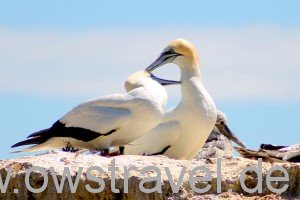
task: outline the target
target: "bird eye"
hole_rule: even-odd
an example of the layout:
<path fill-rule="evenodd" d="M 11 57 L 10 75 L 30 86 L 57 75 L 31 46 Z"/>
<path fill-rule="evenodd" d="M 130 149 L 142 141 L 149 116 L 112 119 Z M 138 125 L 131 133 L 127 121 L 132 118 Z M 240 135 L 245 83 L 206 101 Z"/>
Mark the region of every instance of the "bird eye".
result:
<path fill-rule="evenodd" d="M 162 53 L 162 55 L 176 54 L 176 52 L 172 49 L 168 49 L 168 50 Z"/>

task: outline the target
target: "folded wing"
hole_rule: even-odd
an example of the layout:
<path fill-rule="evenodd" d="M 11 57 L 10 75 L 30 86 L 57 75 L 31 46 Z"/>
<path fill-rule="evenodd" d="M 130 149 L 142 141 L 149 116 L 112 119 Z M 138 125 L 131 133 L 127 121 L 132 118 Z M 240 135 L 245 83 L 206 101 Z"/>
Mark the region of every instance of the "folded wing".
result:
<path fill-rule="evenodd" d="M 86 142 L 90 141 L 98 137 L 102 136 L 104 137 L 108 135 L 112 134 L 127 125 L 130 120 L 131 116 L 130 109 L 125 108 L 128 102 L 133 101 L 127 94 L 123 95 L 112 95 L 96 99 L 91 100 L 80 105 L 74 108 L 63 117 L 52 125 L 50 128 L 39 131 L 32 134 L 28 136 L 27 140 L 22 141 L 12 146 L 13 147 L 18 147 L 18 146 L 34 144 L 38 145 L 43 143 L 53 138 L 59 138 L 61 137 L 75 139 L 79 141 Z"/>
<path fill-rule="evenodd" d="M 178 140 L 180 133 L 180 128 L 177 122 L 168 122 L 160 124 L 145 135 L 139 138 L 133 142 L 125 146 L 124 153 L 126 155 L 160 155 L 162 154 L 175 143 L 176 140 Z"/>

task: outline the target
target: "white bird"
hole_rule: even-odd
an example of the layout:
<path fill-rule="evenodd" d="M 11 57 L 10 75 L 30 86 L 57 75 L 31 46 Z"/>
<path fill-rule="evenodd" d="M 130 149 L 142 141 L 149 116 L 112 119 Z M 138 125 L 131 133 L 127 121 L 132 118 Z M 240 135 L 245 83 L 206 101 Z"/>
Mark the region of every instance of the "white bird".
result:
<path fill-rule="evenodd" d="M 174 159 L 193 159 L 204 144 L 216 123 L 217 111 L 214 102 L 204 87 L 200 73 L 199 61 L 198 54 L 194 46 L 188 41 L 182 39 L 178 39 L 169 43 L 169 44 L 162 52 L 158 59 L 151 64 L 146 70 L 150 72 L 163 65 L 169 63 L 174 63 L 180 68 L 181 74 L 181 88 L 182 98 L 180 102 L 175 108 L 171 109 L 166 112 L 162 121 L 158 126 L 151 130 L 148 134 L 134 142 L 136 145 L 132 144 L 126 146 L 125 149 L 124 154 L 131 154 L 130 148 L 138 145 L 137 142 L 142 142 L 146 148 L 146 152 L 144 147 L 137 149 L 138 154 L 162 154 Z M 155 147 L 153 149 L 153 142 Z M 153 137 L 150 135 L 156 135 Z"/>
<path fill-rule="evenodd" d="M 84 148 L 105 150 L 113 146 L 122 146 L 131 142 L 149 131 L 157 125 L 162 119 L 167 99 L 167 94 L 163 85 L 177 84 L 179 82 L 160 79 L 145 71 L 141 71 L 131 75 L 125 82 L 125 87 L 128 92 L 124 94 L 114 94 L 90 100 L 79 105 L 74 108 L 53 124 L 50 128 L 39 131 L 29 135 L 27 139 L 12 146 L 16 147 L 24 145 L 34 145 L 22 151 L 34 151 L 57 148 L 64 148 L 74 150 Z"/>
<path fill-rule="evenodd" d="M 152 130 L 129 144 L 125 146 L 124 154 L 133 155 L 164 155 L 167 149 L 175 143 L 179 137 L 180 133 L 178 124 L 174 121 L 162 123 Z M 230 141 L 234 142 L 240 146 L 245 148 L 247 146 L 242 142 L 241 142 L 229 128 L 227 124 L 227 119 L 225 114 L 220 111 L 217 111 L 217 120 L 215 125 L 211 133 L 207 139 L 202 149 L 197 153 L 196 158 L 218 157 L 222 157 L 222 155 L 231 155 L 232 147 Z"/>

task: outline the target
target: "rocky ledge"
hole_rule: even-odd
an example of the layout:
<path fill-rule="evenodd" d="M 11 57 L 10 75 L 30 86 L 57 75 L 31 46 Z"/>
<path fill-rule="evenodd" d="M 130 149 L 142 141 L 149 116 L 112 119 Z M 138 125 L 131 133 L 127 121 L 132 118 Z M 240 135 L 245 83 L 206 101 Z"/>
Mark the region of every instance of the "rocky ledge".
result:
<path fill-rule="evenodd" d="M 185 160 L 175 160 L 160 156 L 154 156 L 150 157 L 142 156 L 119 156 L 107 158 L 94 154 L 73 153 L 58 151 L 52 151 L 47 153 L 39 155 L 7 160 L 0 160 L 0 170 L 2 181 L 1 188 L 4 189 L 7 185 L 6 192 L 0 194 L 0 199 L 113 199 L 216 199 L 217 196 L 221 199 L 276 199 L 281 198 L 285 199 L 296 198 L 300 198 L 300 164 L 290 163 L 262 163 L 262 180 L 253 168 L 244 174 L 244 186 L 251 190 L 257 186 L 257 182 L 261 182 L 261 193 L 245 191 L 241 183 L 240 176 L 242 171 L 250 166 L 259 166 L 259 161 L 234 157 L 224 157 L 221 161 L 216 159 L 203 159 L 187 161 Z M 283 171 L 276 171 L 270 173 L 272 177 L 276 177 L 288 175 L 287 181 L 277 181 L 273 182 L 269 186 L 266 179 L 270 170 L 275 166 L 280 166 Z M 77 187 L 72 187 L 65 178 L 66 183 L 59 188 L 56 188 L 61 182 L 64 169 L 69 169 L 71 179 Z M 274 189 L 278 189 L 287 187 L 283 193 L 277 195 Z M 209 189 L 204 194 L 200 193 L 199 189 L 205 189 Z M 38 171 L 32 170 L 37 168 L 32 168 L 37 166 L 40 167 Z M 288 174 L 283 174 L 285 170 Z M 177 183 L 181 183 L 177 188 Z M 273 187 L 273 192 L 269 188 Z"/>

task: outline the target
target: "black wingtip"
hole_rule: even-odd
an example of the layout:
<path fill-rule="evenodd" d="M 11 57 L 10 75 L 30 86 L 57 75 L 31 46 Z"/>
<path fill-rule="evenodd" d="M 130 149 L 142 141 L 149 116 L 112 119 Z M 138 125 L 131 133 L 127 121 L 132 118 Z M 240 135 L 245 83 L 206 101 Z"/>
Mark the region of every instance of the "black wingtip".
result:
<path fill-rule="evenodd" d="M 17 143 L 13 145 L 10 147 L 13 148 L 20 146 L 19 143 Z"/>
<path fill-rule="evenodd" d="M 27 145 L 24 143 L 28 140 L 24 140 L 24 141 L 19 142 L 11 146 L 11 148 L 20 147 L 18 146 Z"/>
<path fill-rule="evenodd" d="M 44 142 L 49 138 L 45 137 L 45 133 L 49 132 L 50 129 L 44 129 L 39 131 L 38 131 L 31 134 L 27 137 L 27 139 L 17 143 L 11 146 L 11 148 L 13 148 L 25 145 L 39 144 Z"/>
<path fill-rule="evenodd" d="M 19 142 L 11 146 L 11 148 L 19 147 L 20 146 L 27 145 L 40 144 L 45 142 L 49 139 L 55 137 L 68 137 L 83 141 L 83 142 L 87 142 L 95 139 L 101 136 L 106 136 L 111 134 L 117 131 L 117 129 L 114 129 L 106 133 L 102 134 L 88 129 L 77 127 L 66 127 L 65 124 L 59 121 L 56 121 L 50 128 L 38 131 L 28 136 L 26 140 Z"/>
<path fill-rule="evenodd" d="M 42 136 L 44 133 L 49 131 L 50 129 L 49 127 L 48 129 L 44 129 L 33 133 L 28 136 L 27 138 L 30 138 Z"/>
<path fill-rule="evenodd" d="M 17 143 L 11 146 L 11 148 L 13 148 L 25 145 L 39 144 L 40 138 L 29 138 L 31 139 L 27 139 L 23 141 Z"/>

